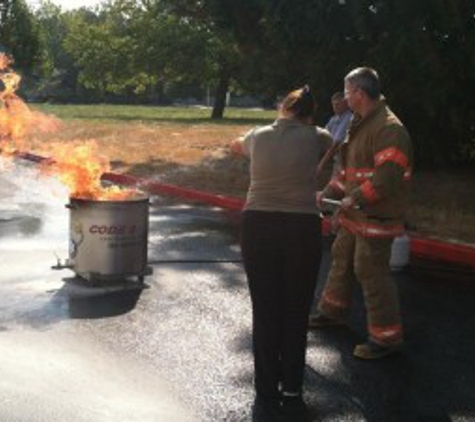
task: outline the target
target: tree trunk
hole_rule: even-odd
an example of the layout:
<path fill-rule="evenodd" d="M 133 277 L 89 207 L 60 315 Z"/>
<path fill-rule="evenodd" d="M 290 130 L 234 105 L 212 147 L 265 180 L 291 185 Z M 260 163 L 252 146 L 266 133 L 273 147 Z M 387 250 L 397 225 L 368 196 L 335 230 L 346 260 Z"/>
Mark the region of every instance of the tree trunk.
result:
<path fill-rule="evenodd" d="M 212 113 L 211 118 L 214 119 L 222 119 L 224 114 L 224 110 L 226 105 L 226 97 L 229 85 L 230 79 L 229 73 L 225 67 L 223 67 L 220 73 L 220 77 L 217 86 L 215 95 L 215 99 Z"/>

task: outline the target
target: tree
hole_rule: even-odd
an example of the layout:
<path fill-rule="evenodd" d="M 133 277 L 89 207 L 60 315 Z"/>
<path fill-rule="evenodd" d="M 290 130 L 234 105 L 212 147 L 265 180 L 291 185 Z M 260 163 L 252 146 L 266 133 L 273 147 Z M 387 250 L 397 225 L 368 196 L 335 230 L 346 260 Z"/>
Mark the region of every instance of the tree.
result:
<path fill-rule="evenodd" d="M 416 151 L 419 163 L 438 165 L 456 160 L 473 159 L 475 142 L 474 109 L 471 98 L 467 93 L 475 90 L 475 2 L 467 0 L 423 0 L 416 2 L 409 0 L 344 0 L 334 1 L 316 0 L 272 1 L 248 0 L 244 3 L 260 7 L 260 17 L 255 25 L 255 31 L 249 31 L 255 41 L 256 66 L 247 68 L 247 84 L 259 92 L 271 93 L 277 89 L 285 90 L 310 81 L 326 104 L 333 90 L 342 89 L 344 75 L 352 68 L 363 65 L 374 66 L 380 74 L 384 92 L 392 106 L 409 128 L 416 145 Z M 234 0 L 216 1 L 232 12 Z"/>
<path fill-rule="evenodd" d="M 205 0 L 194 2 L 183 0 L 162 0 L 167 12 L 180 17 L 202 29 L 208 36 L 206 51 L 210 71 L 207 77 L 216 84 L 215 101 L 211 116 L 214 120 L 223 118 L 226 102 L 226 96 L 232 80 L 236 80 L 243 58 L 238 48 L 242 45 L 238 42 L 236 30 L 237 22 L 228 13 L 229 2 L 222 2 L 211 0 Z M 246 2 L 241 0 L 241 4 Z"/>
<path fill-rule="evenodd" d="M 42 0 L 39 6 L 35 11 L 35 16 L 39 29 L 41 43 L 43 47 L 43 57 L 42 64 L 44 71 L 44 77 L 38 85 L 34 93 L 38 98 L 54 98 L 57 100 L 66 101 L 74 99 L 78 92 L 78 69 L 73 58 L 66 50 L 64 46 L 64 41 L 69 33 L 70 21 L 77 12 L 64 12 L 60 7 L 48 0 Z"/>
<path fill-rule="evenodd" d="M 407 125 L 415 142 L 418 162 L 439 165 L 468 158 L 466 154 L 467 147 L 475 137 L 475 130 L 471 122 L 475 117 L 471 100 L 465 93 L 475 90 L 475 2 L 463 0 L 438 1 L 426 0 L 415 2 L 409 0 L 397 1 L 355 1 L 351 13 L 356 24 L 354 33 L 359 36 L 365 54 L 361 60 L 377 68 L 381 74 L 384 90 L 391 103 Z"/>
<path fill-rule="evenodd" d="M 0 3 L 0 41 L 9 54 L 13 56 L 15 60 L 16 66 L 27 72 L 31 72 L 41 59 L 41 47 L 40 45 L 37 26 L 33 16 L 24 0 L 2 0 Z"/>
<path fill-rule="evenodd" d="M 104 94 L 108 92 L 116 93 L 133 92 L 138 95 L 148 94 L 152 96 L 166 87 L 178 84 L 187 84 L 202 85 L 210 71 L 207 49 L 209 36 L 206 29 L 194 23 L 168 13 L 160 1 L 146 1 L 140 2 L 125 0 L 118 0 L 107 5 L 100 11 L 95 21 L 89 21 L 83 16 L 77 14 L 71 22 L 70 30 L 64 44 L 66 49 L 76 62 L 79 68 L 79 81 L 88 88 L 96 89 Z"/>

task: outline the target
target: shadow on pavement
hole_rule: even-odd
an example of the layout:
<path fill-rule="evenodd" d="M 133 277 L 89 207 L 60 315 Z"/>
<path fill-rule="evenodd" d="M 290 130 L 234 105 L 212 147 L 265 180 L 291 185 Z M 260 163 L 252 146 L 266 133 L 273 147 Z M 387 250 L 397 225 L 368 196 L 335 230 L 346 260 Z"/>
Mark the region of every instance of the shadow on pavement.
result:
<path fill-rule="evenodd" d="M 69 316 L 74 319 L 90 319 L 110 317 L 127 313 L 134 309 L 140 296 L 141 292 L 134 292 L 128 291 L 126 292 L 111 293 L 103 296 L 84 298 L 77 298 L 69 299 L 68 303 L 69 309 Z"/>
<path fill-rule="evenodd" d="M 102 286 L 93 286 L 83 282 L 78 281 L 78 277 L 64 278 L 66 283 L 59 292 L 67 301 L 68 316 L 73 319 L 95 319 L 116 316 L 126 314 L 135 308 L 143 290 L 149 286 L 126 280 L 105 284 Z"/>

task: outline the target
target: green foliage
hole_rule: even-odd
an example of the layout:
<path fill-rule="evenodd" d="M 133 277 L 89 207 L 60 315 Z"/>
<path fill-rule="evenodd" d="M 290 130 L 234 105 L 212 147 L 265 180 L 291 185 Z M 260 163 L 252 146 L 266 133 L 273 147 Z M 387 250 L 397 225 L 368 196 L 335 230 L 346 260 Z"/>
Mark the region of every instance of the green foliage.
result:
<path fill-rule="evenodd" d="M 15 60 L 16 66 L 29 73 L 39 61 L 41 57 L 41 53 L 38 30 L 35 20 L 24 0 L 2 0 L 0 3 L 0 43 Z"/>
<path fill-rule="evenodd" d="M 267 92 L 269 96 L 279 91 L 284 92 L 307 81 L 314 86 L 325 111 L 329 112 L 328 100 L 332 92 L 342 88 L 344 75 L 354 67 L 365 65 L 374 66 L 380 74 L 384 93 L 392 107 L 407 125 L 414 139 L 419 162 L 440 165 L 451 161 L 472 160 L 475 129 L 473 122 L 475 117 L 471 99 L 467 92 L 475 92 L 475 2 L 463 0 L 375 0 L 332 1 L 318 0 L 296 0 L 289 2 L 283 1 L 261 2 L 261 16 L 257 25 L 259 47 L 255 54 L 254 62 L 259 62 L 259 67 L 248 65 L 246 69 L 246 84 L 258 92 Z"/>
<path fill-rule="evenodd" d="M 473 54 L 475 38 L 475 3 L 468 10 L 469 2 L 459 1 L 396 1 L 362 2 L 362 6 L 358 11 L 359 20 L 357 30 L 359 34 L 365 34 L 367 42 L 363 59 L 378 69 L 382 78 L 384 90 L 393 106 L 408 126 L 416 144 L 419 161 L 441 164 L 445 162 L 467 158 L 460 155 L 463 150 L 463 145 L 473 137 L 469 113 L 472 108 L 465 93 L 471 89 L 475 89 L 475 71 Z"/>
<path fill-rule="evenodd" d="M 242 61 L 236 49 L 244 44 L 238 40 L 237 21 L 222 19 L 223 13 L 227 16 L 229 2 L 216 2 L 212 0 L 203 0 L 195 2 L 187 2 L 183 0 L 163 0 L 162 2 L 166 7 L 167 12 L 180 17 L 188 23 L 193 22 L 201 28 L 206 31 L 208 43 L 206 49 L 208 61 L 208 82 L 216 83 L 215 100 L 211 118 L 218 119 L 223 118 L 225 105 L 226 95 L 233 81 L 238 79 L 239 67 Z M 240 4 L 246 6 L 245 1 Z"/>
<path fill-rule="evenodd" d="M 63 45 L 63 41 L 68 32 L 67 21 L 67 14 L 63 13 L 60 7 L 48 0 L 41 2 L 40 6 L 35 13 L 35 17 L 39 25 L 41 39 L 44 51 L 44 66 L 50 76 L 56 70 L 66 70 L 74 66 L 72 59 L 65 51 Z"/>
<path fill-rule="evenodd" d="M 123 93 L 132 92 L 139 94 L 165 88 L 172 85 L 183 84 L 202 85 L 213 73 L 213 35 L 208 28 L 197 22 L 167 13 L 165 5 L 158 1 L 146 1 L 140 2 L 120 0 L 110 3 L 102 9 L 96 21 L 91 22 L 78 13 L 70 19 L 69 31 L 64 43 L 65 49 L 74 59 L 79 69 L 79 80 L 83 86 L 103 92 Z"/>

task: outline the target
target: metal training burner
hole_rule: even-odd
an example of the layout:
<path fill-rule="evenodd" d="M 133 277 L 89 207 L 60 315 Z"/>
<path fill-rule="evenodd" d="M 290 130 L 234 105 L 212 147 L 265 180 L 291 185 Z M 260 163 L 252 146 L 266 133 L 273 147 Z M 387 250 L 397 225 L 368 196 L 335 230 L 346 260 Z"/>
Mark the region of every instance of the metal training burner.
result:
<path fill-rule="evenodd" d="M 57 269 L 69 268 L 79 276 L 89 281 L 105 281 L 122 280 L 135 275 L 142 284 L 145 276 L 152 274 L 152 268 L 147 265 L 148 247 L 149 199 L 145 194 L 137 194 L 122 200 L 102 200 L 75 198 L 70 198 L 70 203 L 66 205 L 70 212 L 70 234 L 69 257 L 63 266 L 60 261 L 52 268 Z"/>

